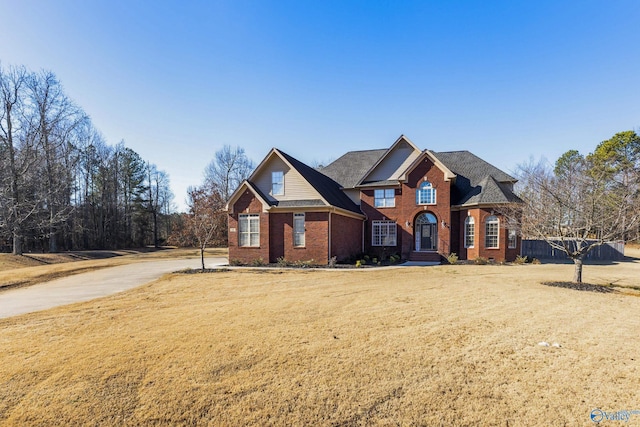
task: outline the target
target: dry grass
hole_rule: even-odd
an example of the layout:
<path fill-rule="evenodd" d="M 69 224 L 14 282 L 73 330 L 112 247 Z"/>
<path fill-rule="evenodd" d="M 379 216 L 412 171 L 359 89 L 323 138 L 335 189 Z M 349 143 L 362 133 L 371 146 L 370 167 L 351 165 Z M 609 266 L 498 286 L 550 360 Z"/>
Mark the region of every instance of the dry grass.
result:
<path fill-rule="evenodd" d="M 171 258 L 190 258 L 199 256 L 199 249 L 167 249 L 158 251 L 141 251 L 137 250 L 68 252 L 59 254 L 30 254 L 19 256 L 8 254 L 0 254 L 0 290 L 22 286 L 27 286 L 52 280 L 58 278 L 103 268 L 143 261 Z M 206 256 L 219 256 L 226 257 L 228 253 L 226 248 L 220 249 L 210 249 L 206 250 Z"/>
<path fill-rule="evenodd" d="M 572 265 L 466 266 L 338 271 L 239 271 L 192 275 L 174 275 L 135 290 L 94 301 L 0 321 L 0 425 L 436 425 L 590 425 L 589 412 L 596 407 L 605 410 L 640 409 L 640 316 L 640 298 L 617 293 L 603 294 L 542 286 L 539 282 L 572 277 Z M 623 282 L 638 285 L 640 261 L 614 265 L 585 267 L 585 280 L 596 284 L 601 277 L 617 277 Z M 561 348 L 538 346 L 539 341 L 560 342 Z M 640 425 L 639 415 L 626 425 Z"/>

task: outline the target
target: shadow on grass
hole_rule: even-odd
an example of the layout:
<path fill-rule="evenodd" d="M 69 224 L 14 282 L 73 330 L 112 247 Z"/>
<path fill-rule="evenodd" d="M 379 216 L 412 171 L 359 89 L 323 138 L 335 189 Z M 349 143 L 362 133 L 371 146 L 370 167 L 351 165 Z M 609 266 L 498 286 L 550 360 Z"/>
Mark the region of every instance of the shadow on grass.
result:
<path fill-rule="evenodd" d="M 588 284 L 589 283 L 581 283 L 561 281 L 555 281 L 553 282 L 543 282 L 542 284 L 547 286 L 558 287 L 566 288 L 575 290 L 605 293 L 614 293 L 618 291 L 608 286 Z"/>

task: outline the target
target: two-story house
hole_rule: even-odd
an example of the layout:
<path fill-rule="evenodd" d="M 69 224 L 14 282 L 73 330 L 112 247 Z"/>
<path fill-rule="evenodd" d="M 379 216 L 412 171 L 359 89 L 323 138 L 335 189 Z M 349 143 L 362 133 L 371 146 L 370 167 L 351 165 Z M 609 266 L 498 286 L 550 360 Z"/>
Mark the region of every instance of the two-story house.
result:
<path fill-rule="evenodd" d="M 439 261 L 454 251 L 462 259 L 486 258 L 511 261 L 520 253 L 520 238 L 515 227 L 511 227 L 502 213 L 504 207 L 522 202 L 513 192 L 514 178 L 467 151 L 437 152 L 418 149 L 406 136 L 401 136 L 387 149 L 348 152 L 326 167 L 315 169 L 274 148 L 232 195 L 227 205 L 229 232 L 229 260 L 248 264 L 258 259 L 272 263 L 282 257 L 291 261 L 313 260 L 323 264 L 333 257 L 341 262 L 365 253 L 380 257 L 396 254 L 407 260 Z"/>

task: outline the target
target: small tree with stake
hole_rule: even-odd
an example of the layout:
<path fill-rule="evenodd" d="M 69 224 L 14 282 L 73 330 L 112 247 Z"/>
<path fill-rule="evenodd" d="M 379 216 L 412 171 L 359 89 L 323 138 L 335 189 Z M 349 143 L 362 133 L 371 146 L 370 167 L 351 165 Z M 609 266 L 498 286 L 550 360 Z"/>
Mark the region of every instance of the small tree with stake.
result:
<path fill-rule="evenodd" d="M 217 236 L 224 227 L 226 218 L 224 212 L 224 200 L 218 192 L 210 192 L 202 188 L 190 188 L 188 193 L 189 199 L 188 203 L 189 209 L 182 233 L 186 241 L 190 240 L 197 245 L 200 251 L 202 270 L 205 270 L 204 257 L 204 253 L 206 248 Z"/>

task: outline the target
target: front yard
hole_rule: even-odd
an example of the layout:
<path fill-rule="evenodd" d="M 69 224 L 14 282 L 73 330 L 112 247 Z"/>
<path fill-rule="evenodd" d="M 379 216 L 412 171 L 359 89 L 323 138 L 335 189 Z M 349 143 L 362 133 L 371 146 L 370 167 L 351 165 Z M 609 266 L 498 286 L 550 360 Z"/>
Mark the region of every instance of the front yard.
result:
<path fill-rule="evenodd" d="M 573 265 L 480 266 L 472 265 L 340 270 L 244 270 L 192 275 L 173 275 L 152 284 L 111 297 L 0 321 L 0 424 L 9 425 L 194 425 L 589 425 L 591 411 L 640 410 L 640 297 L 618 293 L 599 293 L 544 286 L 540 282 L 570 279 Z M 584 280 L 589 283 L 640 286 L 640 260 L 613 265 L 586 266 Z M 640 425 L 640 415 L 635 415 L 627 425 Z"/>

